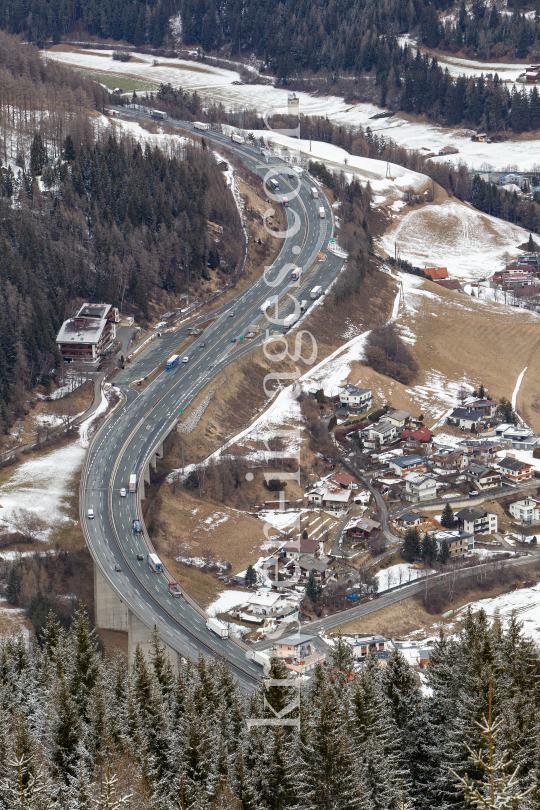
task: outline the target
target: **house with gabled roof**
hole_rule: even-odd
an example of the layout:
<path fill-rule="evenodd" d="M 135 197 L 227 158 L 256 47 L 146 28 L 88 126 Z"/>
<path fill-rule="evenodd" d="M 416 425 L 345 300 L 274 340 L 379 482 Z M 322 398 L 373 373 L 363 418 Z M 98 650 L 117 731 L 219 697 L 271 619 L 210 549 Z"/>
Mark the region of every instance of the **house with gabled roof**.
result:
<path fill-rule="evenodd" d="M 404 477 L 406 474 L 414 472 L 424 472 L 427 470 L 426 461 L 423 457 L 417 454 L 413 454 L 395 458 L 392 458 L 388 460 L 389 469 L 393 471 L 398 477 Z"/>
<path fill-rule="evenodd" d="M 503 476 L 508 480 L 514 483 L 519 483 L 531 479 L 534 474 L 534 469 L 532 465 L 521 461 L 511 455 L 507 455 L 506 458 L 500 459 L 498 463 L 499 468 Z"/>
<path fill-rule="evenodd" d="M 485 414 L 481 411 L 470 408 L 463 407 L 454 409 L 448 418 L 448 422 L 453 425 L 468 430 L 477 430 L 480 425 L 481 421 L 485 418 Z"/>

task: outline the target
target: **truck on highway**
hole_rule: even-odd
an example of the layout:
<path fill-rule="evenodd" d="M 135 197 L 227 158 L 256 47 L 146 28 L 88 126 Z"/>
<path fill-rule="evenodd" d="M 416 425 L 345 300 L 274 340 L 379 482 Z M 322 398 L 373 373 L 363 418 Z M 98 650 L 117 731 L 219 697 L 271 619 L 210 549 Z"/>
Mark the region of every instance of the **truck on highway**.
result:
<path fill-rule="evenodd" d="M 318 189 L 315 187 L 311 187 L 310 191 L 311 191 L 312 198 L 317 199 L 318 199 L 319 195 Z"/>
<path fill-rule="evenodd" d="M 151 117 L 155 119 L 164 120 L 168 118 L 167 113 L 162 111 L 156 110 L 152 110 L 151 113 Z"/>
<path fill-rule="evenodd" d="M 320 219 L 325 218 L 325 210 L 323 206 L 319 207 L 319 217 L 322 218 Z"/>
<path fill-rule="evenodd" d="M 292 271 L 291 274 L 291 279 L 294 280 L 298 280 L 301 278 L 302 274 L 302 269 L 296 266 L 294 266 Z"/>
<path fill-rule="evenodd" d="M 231 141 L 232 141 L 239 144 L 245 143 L 245 138 L 232 132 L 231 137 Z"/>
<path fill-rule="evenodd" d="M 229 638 L 229 633 L 228 626 L 223 622 L 217 619 L 212 617 L 208 617 L 206 624 L 207 629 L 213 632 L 221 638 Z"/>
<path fill-rule="evenodd" d="M 137 477 L 135 473 L 130 474 L 129 483 L 129 490 L 130 492 L 134 492 L 136 491 L 137 481 Z"/>
<path fill-rule="evenodd" d="M 154 553 L 149 552 L 147 555 L 147 562 L 154 572 L 158 573 L 162 573 L 162 563 L 159 557 Z"/>
<path fill-rule="evenodd" d="M 270 668 L 271 661 L 269 655 L 265 652 L 254 650 L 248 650 L 246 653 L 246 658 L 262 666 L 266 669 Z"/>
<path fill-rule="evenodd" d="M 273 189 L 274 191 L 278 191 L 279 189 L 279 183 L 276 178 L 271 178 L 268 182 L 269 187 Z"/>
<path fill-rule="evenodd" d="M 297 176 L 301 177 L 303 173 L 303 169 L 301 167 L 297 166 L 295 166 L 294 168 L 293 166 L 293 170 Z"/>
<path fill-rule="evenodd" d="M 285 318 L 284 321 L 283 325 L 284 327 L 284 331 L 288 331 L 296 322 L 298 319 L 298 315 L 294 313 Z"/>
<path fill-rule="evenodd" d="M 194 128 L 199 130 L 208 131 L 210 128 L 210 124 L 201 122 L 194 122 L 193 126 Z"/>
<path fill-rule="evenodd" d="M 174 597 L 180 597 L 184 596 L 177 582 L 173 581 L 172 581 L 168 583 L 168 590 L 170 594 Z"/>
<path fill-rule="evenodd" d="M 283 199 L 283 203 L 284 207 L 289 207 L 290 204 L 289 201 L 288 197 L 284 197 Z"/>
<path fill-rule="evenodd" d="M 166 370 L 168 371 L 175 367 L 177 365 L 178 365 L 180 359 L 178 355 L 174 354 L 176 355 L 173 355 L 167 360 L 166 365 Z"/>
<path fill-rule="evenodd" d="M 308 302 L 307 300 L 303 300 L 301 301 L 300 310 L 302 314 L 306 312 L 308 304 Z"/>
<path fill-rule="evenodd" d="M 269 307 L 270 308 L 275 302 L 275 299 L 271 298 L 269 298 L 261 305 L 260 310 L 264 315 Z"/>
<path fill-rule="evenodd" d="M 142 532 L 142 525 L 140 520 L 138 519 L 133 519 L 132 522 L 132 528 L 133 532 L 137 534 L 141 534 Z"/>
<path fill-rule="evenodd" d="M 320 286 L 315 286 L 310 292 L 310 299 L 314 300 L 321 296 L 322 292 L 322 287 Z"/>

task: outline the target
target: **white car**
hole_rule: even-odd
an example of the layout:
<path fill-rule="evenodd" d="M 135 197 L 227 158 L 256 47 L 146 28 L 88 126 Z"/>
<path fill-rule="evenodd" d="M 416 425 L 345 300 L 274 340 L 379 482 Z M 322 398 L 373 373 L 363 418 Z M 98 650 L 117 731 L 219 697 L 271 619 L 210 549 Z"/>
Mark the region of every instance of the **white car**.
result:
<path fill-rule="evenodd" d="M 189 358 L 188 356 L 184 356 L 182 360 L 182 364 L 183 362 L 184 364 L 189 362 Z"/>
<path fill-rule="evenodd" d="M 125 487 L 122 487 L 120 491 L 120 496 L 122 497 L 126 497 L 127 495 L 127 491 Z"/>

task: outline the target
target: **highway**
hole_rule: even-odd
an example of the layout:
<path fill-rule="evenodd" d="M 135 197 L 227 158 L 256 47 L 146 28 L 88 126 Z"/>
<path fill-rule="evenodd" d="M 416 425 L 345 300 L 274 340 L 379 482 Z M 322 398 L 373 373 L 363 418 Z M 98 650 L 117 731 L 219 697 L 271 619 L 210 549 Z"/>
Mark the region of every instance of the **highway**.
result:
<path fill-rule="evenodd" d="M 212 322 L 190 348 L 177 352 L 189 356 L 189 361 L 159 374 L 143 392 L 137 393 L 130 384 L 145 376 L 179 348 L 187 336 L 187 326 L 165 332 L 151 343 L 113 379 L 126 401 L 105 423 L 90 445 L 81 478 L 80 499 L 81 522 L 93 559 L 105 578 L 124 604 L 150 628 L 156 625 L 162 640 L 183 656 L 193 658 L 199 654 L 225 656 L 243 688 L 252 689 L 260 680 L 262 668 L 246 659 L 246 645 L 234 639 L 221 639 L 206 628 L 204 613 L 190 599 L 174 598 L 168 594 L 168 577 L 153 572 L 146 561 L 146 554 L 152 547 L 145 528 L 142 535 L 132 534 L 132 519 L 140 516 L 139 491 L 121 498 L 120 489 L 128 486 L 130 474 L 136 473 L 140 482 L 148 458 L 175 425 L 179 414 L 211 379 L 230 363 L 263 342 L 269 330 L 278 329 L 277 324 L 268 323 L 255 340 L 239 343 L 238 338 L 248 332 L 249 326 L 266 320 L 260 310 L 261 303 L 272 295 L 279 296 L 279 321 L 298 307 L 302 299 L 309 299 L 309 290 L 320 284 L 325 291 L 343 266 L 343 259 L 329 252 L 323 262 L 316 262 L 318 253 L 326 250 L 333 231 L 332 211 L 325 194 L 314 200 L 310 192 L 311 180 L 288 177 L 290 170 L 284 163 L 263 163 L 256 148 L 235 144 L 215 132 L 203 132 L 208 142 L 227 147 L 253 171 L 280 180 L 280 194 L 289 197 L 290 205 L 286 210 L 288 227 L 279 256 L 260 278 L 233 301 L 219 307 L 211 314 Z M 300 283 L 290 279 L 293 263 L 304 269 Z M 191 125 L 167 120 L 168 125 L 196 132 Z M 122 110 L 122 114 L 137 118 L 146 117 L 137 112 Z M 95 519 L 87 519 L 88 509 L 94 509 Z M 320 218 L 320 206 L 325 208 L 325 218 Z M 144 561 L 137 561 L 137 553 L 144 556 Z"/>

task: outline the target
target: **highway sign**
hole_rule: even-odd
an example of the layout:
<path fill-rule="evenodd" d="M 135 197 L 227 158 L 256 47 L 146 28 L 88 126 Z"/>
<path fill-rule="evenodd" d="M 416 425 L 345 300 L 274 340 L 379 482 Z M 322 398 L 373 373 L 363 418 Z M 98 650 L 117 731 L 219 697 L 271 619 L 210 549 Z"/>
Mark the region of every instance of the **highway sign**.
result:
<path fill-rule="evenodd" d="M 334 244 L 335 242 L 335 237 L 334 239 L 333 237 L 329 239 L 330 244 Z"/>

